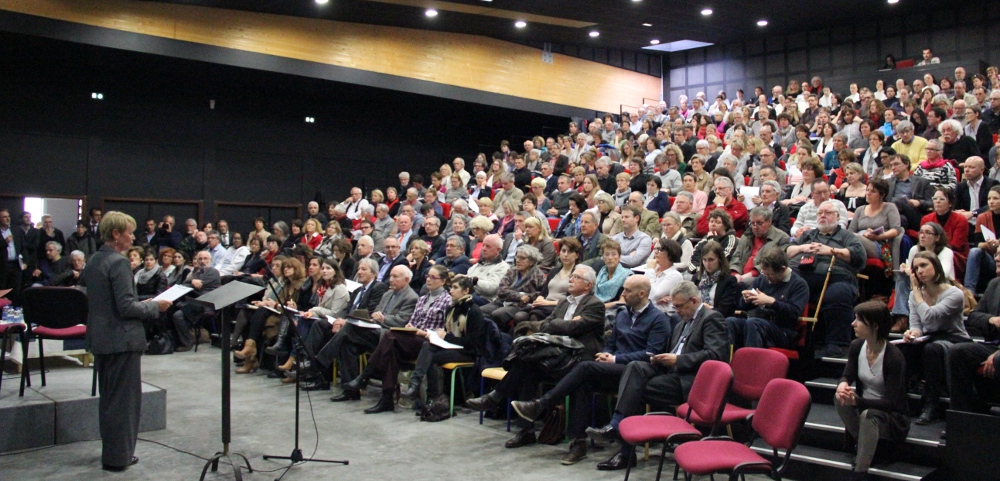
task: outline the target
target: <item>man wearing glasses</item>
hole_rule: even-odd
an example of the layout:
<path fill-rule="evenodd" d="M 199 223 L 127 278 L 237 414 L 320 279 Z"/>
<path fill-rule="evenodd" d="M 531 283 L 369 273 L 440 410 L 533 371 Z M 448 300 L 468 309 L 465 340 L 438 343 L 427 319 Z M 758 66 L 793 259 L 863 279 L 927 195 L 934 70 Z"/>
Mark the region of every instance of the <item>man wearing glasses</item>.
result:
<path fill-rule="evenodd" d="M 761 165 L 753 167 L 750 186 L 760 186 L 766 179 L 762 179 L 762 170 L 766 168 L 772 168 L 775 174 L 775 180 L 784 186 L 787 182 L 787 172 L 776 165 L 775 164 L 776 156 L 771 147 L 764 147 L 759 154 L 761 161 Z"/>
<path fill-rule="evenodd" d="M 588 266 L 577 266 L 570 277 L 566 298 L 560 301 L 546 319 L 539 321 L 528 321 L 531 330 L 559 336 L 569 336 L 582 343 L 581 359 L 601 359 L 609 352 L 601 352 L 605 309 L 604 304 L 593 292 L 596 282 L 596 272 Z M 494 390 L 483 396 L 468 400 L 467 406 L 477 411 L 486 411 L 500 406 L 505 398 L 534 399 L 539 383 L 545 381 L 559 381 L 573 370 L 574 365 L 556 370 L 547 370 L 537 363 L 514 358 L 504 378 L 499 382 Z M 516 448 L 537 443 L 533 414 L 524 416 L 526 420 L 518 420 L 522 428 L 516 435 L 504 445 L 508 448 Z M 583 413 L 578 416 L 584 421 L 588 418 L 589 400 L 582 400 Z M 608 342 L 613 350 L 615 346 L 613 336 Z M 641 348 L 634 349 L 646 350 L 644 343 Z"/>
<path fill-rule="evenodd" d="M 726 177 L 720 177 L 715 180 L 714 186 L 715 198 L 713 203 L 707 206 L 698 221 L 696 229 L 698 234 L 703 237 L 707 235 L 708 231 L 708 218 L 711 211 L 718 208 L 722 208 L 729 214 L 733 221 L 734 230 L 737 237 L 741 236 L 746 228 L 748 220 L 748 211 L 745 205 L 734 198 L 734 185 L 732 180 Z"/>
<path fill-rule="evenodd" d="M 822 308 L 817 317 L 826 324 L 825 347 L 816 349 L 816 357 L 844 357 L 852 338 L 853 308 L 859 293 L 856 275 L 866 266 L 866 251 L 856 235 L 839 225 L 840 217 L 837 201 L 824 201 L 817 210 L 818 228 L 806 231 L 795 239 L 786 251 L 791 260 L 790 265 L 808 284 L 810 295 L 809 303 L 817 303 L 829 271 L 830 275 L 823 300 Z"/>
<path fill-rule="evenodd" d="M 775 247 L 783 250 L 789 243 L 789 236 L 772 225 L 772 212 L 764 207 L 757 207 L 750 212 L 750 229 L 740 239 L 738 243 L 730 265 L 732 271 L 739 282 L 749 285 L 762 273 L 757 261 L 758 254 L 769 247 Z"/>
<path fill-rule="evenodd" d="M 647 403 L 654 412 L 675 408 L 686 401 L 698 369 L 707 360 L 728 360 L 730 343 L 725 320 L 722 314 L 706 306 L 697 285 L 690 281 L 682 281 L 672 290 L 671 299 L 679 321 L 673 328 L 664 352 L 649 352 L 646 359 L 631 361 L 626 368 L 619 385 L 618 400 L 611 422 L 602 428 L 587 428 L 587 435 L 599 441 L 620 440 L 622 449 L 610 459 L 597 465 L 597 470 L 618 470 L 637 465 L 634 447 L 621 441 L 618 435 L 618 425 L 625 417 L 641 415 L 646 412 Z"/>

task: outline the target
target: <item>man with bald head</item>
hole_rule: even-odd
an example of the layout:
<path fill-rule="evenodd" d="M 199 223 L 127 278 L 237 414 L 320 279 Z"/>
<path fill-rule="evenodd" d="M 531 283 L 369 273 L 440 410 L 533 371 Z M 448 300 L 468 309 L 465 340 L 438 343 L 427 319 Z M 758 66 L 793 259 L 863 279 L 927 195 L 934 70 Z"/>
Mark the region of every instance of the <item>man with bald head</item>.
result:
<path fill-rule="evenodd" d="M 325 227 L 328 221 L 327 217 L 324 213 L 320 212 L 320 208 L 319 204 L 315 201 L 310 201 L 307 205 L 308 218 L 313 218 L 320 222 L 321 226 Z"/>
<path fill-rule="evenodd" d="M 477 263 L 468 270 L 467 275 L 477 279 L 473 300 L 479 305 L 484 305 L 492 301 L 496 298 L 500 282 L 510 267 L 500 256 L 503 242 L 500 236 L 492 233 L 484 238 L 481 256 Z"/>
<path fill-rule="evenodd" d="M 983 158 L 978 156 L 973 156 L 966 159 L 963 177 L 963 181 L 959 183 L 955 191 L 956 199 L 955 212 L 963 216 L 974 226 L 978 215 L 988 210 L 987 199 L 988 193 L 992 187 L 999 183 L 995 180 L 985 176 L 985 162 Z"/>
<path fill-rule="evenodd" d="M 407 266 L 400 265 L 393 267 L 388 279 L 388 290 L 383 290 L 377 305 L 373 310 L 367 305 L 361 305 L 360 300 L 355 309 L 369 309 L 371 320 L 381 325 L 383 329 L 368 329 L 346 323 L 342 318 L 333 323 L 334 337 L 316 354 L 316 360 L 322 365 L 318 366 L 320 372 L 327 372 L 333 365 L 334 360 L 340 360 L 341 385 L 348 383 L 361 373 L 357 358 L 360 353 L 373 351 L 377 346 L 383 330 L 393 327 L 404 327 L 408 323 L 417 303 L 418 295 L 409 285 L 412 278 L 412 272 Z M 345 390 L 339 395 L 330 399 L 334 402 L 360 400 L 360 392 Z M 365 274 L 363 278 L 369 282 L 362 289 L 375 291 L 378 283 Z M 358 297 L 351 297 L 354 302 Z"/>
<path fill-rule="evenodd" d="M 671 323 L 665 314 L 650 303 L 648 296 L 651 287 L 649 279 L 642 275 L 632 275 L 625 281 L 622 293 L 626 308 L 618 312 L 611 335 L 606 339 L 603 349 L 595 355 L 593 359 L 578 363 L 555 387 L 536 400 L 530 401 L 514 401 L 512 405 L 519 416 L 529 421 L 535 421 L 569 395 L 573 396 L 568 434 L 572 440 L 569 453 L 561 460 L 564 465 L 572 464 L 586 457 L 587 449 L 586 427 L 589 422 L 590 398 L 594 392 L 607 392 L 616 390 L 629 362 L 637 360 L 647 360 L 650 353 L 662 352 L 671 334 Z"/>
<path fill-rule="evenodd" d="M 353 187 L 350 192 L 350 196 L 344 202 L 340 204 L 345 210 L 347 219 L 354 220 L 363 218 L 364 209 L 370 206 L 369 202 L 363 198 L 362 190 L 357 187 Z"/>
<path fill-rule="evenodd" d="M 221 277 L 218 271 L 212 267 L 212 256 L 207 250 L 201 250 L 195 254 L 193 260 L 194 268 L 188 277 L 182 282 L 183 286 L 192 288 L 197 297 L 217 289 L 221 284 Z M 177 303 L 178 309 L 171 316 L 176 332 L 177 345 L 175 349 L 176 352 L 184 352 L 189 350 L 193 347 L 194 339 L 193 327 L 201 322 L 205 308 L 188 303 Z"/>

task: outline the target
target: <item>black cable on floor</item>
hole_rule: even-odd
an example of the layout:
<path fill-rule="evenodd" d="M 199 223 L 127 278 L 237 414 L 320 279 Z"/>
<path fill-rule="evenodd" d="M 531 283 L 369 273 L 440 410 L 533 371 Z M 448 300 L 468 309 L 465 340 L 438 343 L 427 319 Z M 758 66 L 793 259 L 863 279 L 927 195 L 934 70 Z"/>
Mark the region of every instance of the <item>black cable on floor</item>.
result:
<path fill-rule="evenodd" d="M 139 441 L 147 442 L 161 446 L 183 454 L 189 455 L 204 461 L 208 462 L 210 459 L 191 452 L 186 451 L 166 444 L 161 442 L 151 440 L 142 438 L 138 438 Z M 271 470 L 255 470 L 252 472 L 269 473 L 273 473 L 287 468 L 286 466 Z M 233 466 L 231 462 L 219 460 L 219 464 Z M 10 454 L 18 454 L 16 453 L 7 453 Z"/>
<path fill-rule="evenodd" d="M 53 448 L 60 445 L 53 444 L 53 445 L 44 446 L 40 447 L 32 448 L 16 451 L 8 452 L 0 454 L 0 457 L 4 457 L 14 455 L 30 453 L 44 450 Z"/>

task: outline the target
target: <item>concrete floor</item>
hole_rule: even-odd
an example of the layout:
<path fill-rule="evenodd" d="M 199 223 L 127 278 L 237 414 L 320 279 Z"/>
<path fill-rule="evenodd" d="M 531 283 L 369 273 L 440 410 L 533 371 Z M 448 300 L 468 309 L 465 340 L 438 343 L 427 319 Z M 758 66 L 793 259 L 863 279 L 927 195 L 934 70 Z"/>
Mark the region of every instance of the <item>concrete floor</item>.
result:
<path fill-rule="evenodd" d="M 554 446 L 536 445 L 513 450 L 502 447 L 510 436 L 503 421 L 488 419 L 480 426 L 477 414 L 464 410 L 452 419 L 436 423 L 421 423 L 409 409 L 368 416 L 361 412 L 378 400 L 374 391 L 367 394 L 360 403 L 332 404 L 329 391 L 310 393 L 320 436 L 316 458 L 350 459 L 350 466 L 309 463 L 292 468 L 284 480 L 310 479 L 437 480 L 468 479 L 479 481 L 564 479 L 621 480 L 625 473 L 595 471 L 595 464 L 614 454 L 608 451 L 591 452 L 587 459 L 573 466 L 562 466 L 559 461 L 567 449 L 566 443 Z M 198 352 L 143 357 L 143 380 L 167 390 L 167 429 L 139 436 L 207 457 L 221 450 L 219 349 L 202 347 Z M 109 473 L 100 469 L 100 441 L 62 445 L 39 451 L 0 456 L 0 480 L 46 479 L 57 480 L 146 479 L 184 480 L 198 479 L 204 461 L 150 442 L 139 441 L 135 452 L 141 461 L 124 473 Z M 247 455 L 254 470 L 272 470 L 284 466 L 284 462 L 262 460 L 262 454 L 287 455 L 292 451 L 294 435 L 294 393 L 293 388 L 259 374 L 233 376 L 232 451 Z M 301 446 L 306 457 L 313 453 L 316 437 L 305 392 L 302 397 Z M 646 480 L 655 478 L 657 457 L 633 470 L 633 479 Z M 267 480 L 276 478 L 279 473 L 244 473 L 244 480 Z M 219 473 L 206 479 L 234 479 L 227 467 L 220 467 Z M 668 458 L 663 479 L 669 479 L 673 466 Z M 759 481 L 766 477 L 747 477 Z"/>

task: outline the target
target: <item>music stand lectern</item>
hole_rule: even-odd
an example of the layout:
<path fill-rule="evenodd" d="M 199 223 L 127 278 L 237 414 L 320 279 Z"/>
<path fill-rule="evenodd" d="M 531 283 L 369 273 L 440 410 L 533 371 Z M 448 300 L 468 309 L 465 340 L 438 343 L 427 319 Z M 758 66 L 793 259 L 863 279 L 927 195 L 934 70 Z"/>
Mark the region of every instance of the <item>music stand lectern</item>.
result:
<path fill-rule="evenodd" d="M 203 481 L 209 467 L 216 473 L 220 458 L 226 458 L 233 467 L 237 481 L 242 481 L 241 466 L 231 461 L 229 448 L 231 433 L 231 406 L 230 337 L 229 326 L 224 317 L 224 309 L 251 296 L 264 290 L 263 286 L 236 281 L 232 281 L 216 289 L 197 298 L 188 299 L 187 302 L 215 311 L 220 321 L 220 336 L 222 363 L 222 372 L 221 395 L 222 402 L 221 415 L 221 427 L 223 447 L 223 452 L 218 452 L 206 464 L 199 478 Z M 249 472 L 253 471 L 246 457 L 239 453 L 232 453 L 242 458 Z"/>

